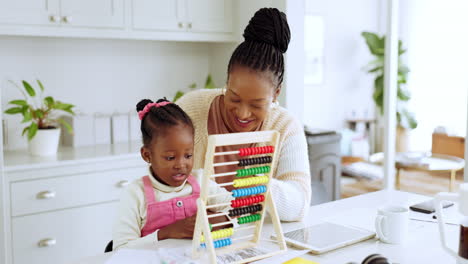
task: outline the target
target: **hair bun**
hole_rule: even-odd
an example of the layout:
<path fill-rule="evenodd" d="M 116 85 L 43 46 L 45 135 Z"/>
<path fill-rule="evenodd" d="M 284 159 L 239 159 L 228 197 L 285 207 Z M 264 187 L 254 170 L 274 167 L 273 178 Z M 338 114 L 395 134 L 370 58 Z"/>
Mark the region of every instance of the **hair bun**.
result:
<path fill-rule="evenodd" d="M 152 103 L 154 102 L 148 99 L 144 99 L 140 101 L 136 106 L 136 110 L 137 112 L 142 111 L 147 104 Z"/>
<path fill-rule="evenodd" d="M 282 12 L 275 8 L 260 8 L 254 15 L 245 29 L 243 35 L 246 41 L 251 41 L 265 43 L 271 45 L 275 47 L 283 53 L 286 53 L 290 40 L 290 30 L 287 21 L 285 13 Z"/>
<path fill-rule="evenodd" d="M 156 103 L 167 102 L 171 102 L 165 98 L 167 97 L 165 97 L 160 99 L 159 98 L 156 102 Z"/>

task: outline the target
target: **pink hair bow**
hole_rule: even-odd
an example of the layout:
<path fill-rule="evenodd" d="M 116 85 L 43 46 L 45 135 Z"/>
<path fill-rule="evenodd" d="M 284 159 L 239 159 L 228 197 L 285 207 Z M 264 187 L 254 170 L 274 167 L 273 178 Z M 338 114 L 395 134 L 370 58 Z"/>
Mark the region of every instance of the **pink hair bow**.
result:
<path fill-rule="evenodd" d="M 161 107 L 166 105 L 171 104 L 171 102 L 165 101 L 164 102 L 158 103 L 150 103 L 145 106 L 144 109 L 138 112 L 139 119 L 142 120 L 146 114 L 150 111 L 150 108 L 154 106 L 155 107 Z"/>

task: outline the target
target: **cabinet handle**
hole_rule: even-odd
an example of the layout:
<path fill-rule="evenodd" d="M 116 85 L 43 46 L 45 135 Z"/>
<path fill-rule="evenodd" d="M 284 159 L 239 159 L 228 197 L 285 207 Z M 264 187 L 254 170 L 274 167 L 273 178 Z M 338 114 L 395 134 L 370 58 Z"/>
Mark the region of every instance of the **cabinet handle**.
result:
<path fill-rule="evenodd" d="M 56 23 L 54 22 L 58 22 L 60 21 L 60 17 L 56 15 L 50 15 L 49 18 L 50 21 Z"/>
<path fill-rule="evenodd" d="M 179 28 L 183 28 L 184 26 L 185 25 L 181 22 L 179 22 L 178 25 Z"/>
<path fill-rule="evenodd" d="M 188 25 L 187 25 L 190 30 L 192 27 L 192 23 L 190 23 L 192 22 L 188 23 Z"/>
<path fill-rule="evenodd" d="M 116 185 L 118 186 L 116 187 L 122 188 L 128 185 L 129 183 L 129 181 L 127 180 L 121 180 L 123 181 L 119 181 Z"/>
<path fill-rule="evenodd" d="M 50 199 L 55 197 L 56 193 L 53 191 L 41 191 L 43 192 L 39 192 L 36 197 L 38 198 L 36 199 Z"/>
<path fill-rule="evenodd" d="M 52 238 L 45 238 L 47 239 L 43 239 L 38 242 L 38 246 L 41 247 L 48 247 L 56 245 L 57 242 L 56 239 Z"/>
<path fill-rule="evenodd" d="M 63 22 L 67 23 L 71 23 L 72 21 L 72 16 L 65 16 L 62 18 Z"/>

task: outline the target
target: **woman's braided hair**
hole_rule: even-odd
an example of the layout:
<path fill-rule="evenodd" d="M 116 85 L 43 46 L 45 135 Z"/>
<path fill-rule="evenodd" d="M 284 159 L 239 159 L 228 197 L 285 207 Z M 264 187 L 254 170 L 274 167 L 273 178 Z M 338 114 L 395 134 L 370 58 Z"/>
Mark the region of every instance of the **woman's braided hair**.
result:
<path fill-rule="evenodd" d="M 228 76 L 236 66 L 244 66 L 256 71 L 263 72 L 269 71 L 273 74 L 275 87 L 279 88 L 283 81 L 284 73 L 284 60 L 283 55 L 287 50 L 290 40 L 290 30 L 287 22 L 286 15 L 282 12 L 275 8 L 262 8 L 256 12 L 245 29 L 243 34 L 244 40 L 234 51 L 230 59 L 228 66 Z"/>
<path fill-rule="evenodd" d="M 192 134 L 194 131 L 194 127 L 192 122 L 189 116 L 177 105 L 173 103 L 171 103 L 164 106 L 158 107 L 151 107 L 149 112 L 144 116 L 142 120 L 140 129 L 142 133 L 143 144 L 148 147 L 153 139 L 160 135 L 165 134 L 168 128 L 181 124 L 186 125 L 192 129 Z M 136 106 L 136 111 L 138 112 L 143 110 L 146 105 L 153 102 L 148 99 L 142 99 Z M 166 102 L 170 102 L 164 98 L 158 100 L 157 103 Z"/>

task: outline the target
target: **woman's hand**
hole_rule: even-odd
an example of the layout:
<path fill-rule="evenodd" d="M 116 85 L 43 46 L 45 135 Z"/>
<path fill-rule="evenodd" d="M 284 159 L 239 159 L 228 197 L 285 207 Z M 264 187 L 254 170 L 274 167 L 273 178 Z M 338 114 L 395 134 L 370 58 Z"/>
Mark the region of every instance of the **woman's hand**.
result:
<path fill-rule="evenodd" d="M 179 220 L 163 228 L 158 231 L 158 240 L 162 240 L 170 238 L 182 239 L 185 238 L 192 238 L 193 236 L 196 219 L 196 214 L 192 216 L 184 219 Z"/>

